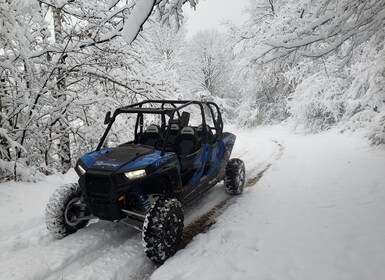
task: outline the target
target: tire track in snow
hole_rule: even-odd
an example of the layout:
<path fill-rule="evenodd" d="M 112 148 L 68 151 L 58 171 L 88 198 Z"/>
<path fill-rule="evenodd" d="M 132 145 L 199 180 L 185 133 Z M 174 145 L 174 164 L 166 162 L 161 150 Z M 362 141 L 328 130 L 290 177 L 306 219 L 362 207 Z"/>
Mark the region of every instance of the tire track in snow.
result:
<path fill-rule="evenodd" d="M 124 242 L 120 241 L 118 242 L 117 246 L 106 246 L 89 255 L 66 267 L 65 268 L 50 275 L 46 280 L 61 279 L 81 280 L 90 279 L 134 279 L 134 275 L 140 275 L 140 279 L 144 279 L 143 275 L 153 272 L 156 268 L 152 263 L 144 254 L 141 244 L 141 239 L 140 234 L 135 231 L 134 235 L 130 237 L 124 237 Z"/>
<path fill-rule="evenodd" d="M 119 226 L 115 225 L 111 230 L 111 225 L 107 228 L 105 223 L 101 222 L 100 224 L 93 224 L 86 228 L 78 232 L 63 239 L 55 241 L 43 247 L 33 248 L 33 247 L 6 254 L 1 256 L 0 261 L 1 265 L 0 270 L 0 274 L 3 279 L 44 279 L 78 261 L 95 251 L 101 255 L 105 247 L 117 245 L 133 236 L 136 232 L 122 225 Z M 23 269 L 4 269 L 7 267 L 23 267 Z"/>
<path fill-rule="evenodd" d="M 268 164 L 264 169 L 259 172 L 254 176 L 247 179 L 246 183 L 245 188 L 249 188 L 254 186 L 263 176 L 266 171 L 271 167 L 271 164 Z"/>
<path fill-rule="evenodd" d="M 6 254 L 8 252 L 14 252 L 25 249 L 33 247 L 45 246 L 49 243 L 51 238 L 46 231 L 46 227 L 42 224 L 40 222 L 37 226 L 25 229 L 21 231 L 11 231 L 11 233 L 1 235 L 0 242 L 0 255 Z"/>
<path fill-rule="evenodd" d="M 277 145 L 277 154 L 274 156 L 273 161 L 273 162 L 267 164 L 267 166 L 256 174 L 254 176 L 250 177 L 247 179 L 245 187 L 248 188 L 253 187 L 263 176 L 266 171 L 270 168 L 273 163 L 274 162 L 278 160 L 283 156 L 284 150 L 285 150 L 283 145 L 276 140 L 270 140 L 273 142 Z"/>
<path fill-rule="evenodd" d="M 74 259 L 55 270 L 50 272 L 49 274 L 44 277 L 44 279 L 75 279 L 73 275 L 70 275 L 75 272 L 77 274 L 85 268 L 88 267 L 92 267 L 95 262 L 102 258 L 108 253 L 115 251 L 123 245 L 128 240 L 134 239 L 138 232 L 130 228 L 128 228 L 124 225 L 119 225 L 118 233 L 109 237 L 107 241 L 100 243 L 100 246 L 96 246 L 85 251 Z"/>

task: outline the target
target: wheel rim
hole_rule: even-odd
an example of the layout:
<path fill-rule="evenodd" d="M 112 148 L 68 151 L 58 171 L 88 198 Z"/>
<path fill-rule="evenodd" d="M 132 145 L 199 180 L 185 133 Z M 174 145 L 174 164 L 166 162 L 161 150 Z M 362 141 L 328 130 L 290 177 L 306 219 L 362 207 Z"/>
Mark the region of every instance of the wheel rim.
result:
<path fill-rule="evenodd" d="M 80 200 L 79 196 L 70 200 L 65 209 L 64 215 L 65 221 L 69 226 L 73 226 L 73 227 L 79 224 L 81 220 L 79 220 L 77 214 L 79 214 L 80 210 L 80 205 L 77 205 L 77 204 Z"/>

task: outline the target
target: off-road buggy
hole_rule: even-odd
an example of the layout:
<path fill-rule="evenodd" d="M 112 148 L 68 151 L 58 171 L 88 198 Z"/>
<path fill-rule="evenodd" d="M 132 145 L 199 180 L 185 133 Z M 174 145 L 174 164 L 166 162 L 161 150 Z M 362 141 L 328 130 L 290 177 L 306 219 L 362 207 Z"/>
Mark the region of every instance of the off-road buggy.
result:
<path fill-rule="evenodd" d="M 95 151 L 87 153 L 78 160 L 75 169 L 79 176 L 78 183 L 68 184 L 61 187 L 52 195 L 46 208 L 45 220 L 48 229 L 55 237 L 60 238 L 69 235 L 86 226 L 90 219 L 95 218 L 123 223 L 142 231 L 142 239 L 145 252 L 152 261 L 162 263 L 176 252 L 182 236 L 184 224 L 184 218 L 182 206 L 198 197 L 222 180 L 228 193 L 236 195 L 242 193 L 245 182 L 245 169 L 243 161 L 239 159 L 229 159 L 236 136 L 223 130 L 223 122 L 219 107 L 213 102 L 158 100 L 149 100 L 116 109 L 112 116 L 110 112 L 106 113 L 105 121 L 108 125 Z M 105 147 L 109 133 L 118 116 L 133 118 L 135 122 L 133 140 L 114 147 Z M 189 109 L 200 117 L 200 124 L 196 126 L 189 126 L 190 115 Z M 146 123 L 145 116 L 150 116 L 159 119 L 159 125 Z M 212 120 L 208 125 L 207 119 Z"/>

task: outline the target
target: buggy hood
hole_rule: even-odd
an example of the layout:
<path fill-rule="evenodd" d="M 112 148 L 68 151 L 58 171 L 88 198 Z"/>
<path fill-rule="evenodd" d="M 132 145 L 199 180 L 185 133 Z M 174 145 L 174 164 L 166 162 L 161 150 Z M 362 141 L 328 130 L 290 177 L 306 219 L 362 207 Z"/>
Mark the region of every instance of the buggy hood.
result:
<path fill-rule="evenodd" d="M 85 165 L 87 169 L 109 171 L 111 172 L 128 170 L 146 167 L 151 164 L 156 165 L 166 159 L 176 156 L 174 153 L 169 154 L 169 152 L 162 157 L 159 150 L 155 150 L 155 149 L 147 146 L 127 144 L 128 145 L 122 145 L 115 148 L 106 148 L 101 150 L 88 153 L 81 158 L 81 162 Z"/>

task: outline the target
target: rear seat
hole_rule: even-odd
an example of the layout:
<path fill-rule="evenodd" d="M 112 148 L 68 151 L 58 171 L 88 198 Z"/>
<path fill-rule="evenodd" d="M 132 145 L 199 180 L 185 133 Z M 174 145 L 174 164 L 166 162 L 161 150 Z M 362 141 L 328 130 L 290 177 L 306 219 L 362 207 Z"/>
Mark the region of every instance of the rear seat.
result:
<path fill-rule="evenodd" d="M 181 131 L 179 135 L 175 138 L 175 145 L 177 149 L 177 152 L 179 156 L 186 156 L 194 153 L 198 150 L 199 146 L 199 139 L 193 127 L 184 127 Z"/>
<path fill-rule="evenodd" d="M 209 125 L 206 125 L 207 129 L 207 141 L 210 145 L 214 143 L 214 140 L 215 138 L 211 129 Z M 202 141 L 203 139 L 203 128 L 202 124 L 197 127 L 197 132 L 198 136 Z"/>

